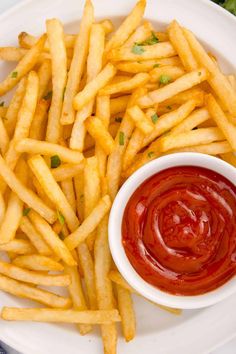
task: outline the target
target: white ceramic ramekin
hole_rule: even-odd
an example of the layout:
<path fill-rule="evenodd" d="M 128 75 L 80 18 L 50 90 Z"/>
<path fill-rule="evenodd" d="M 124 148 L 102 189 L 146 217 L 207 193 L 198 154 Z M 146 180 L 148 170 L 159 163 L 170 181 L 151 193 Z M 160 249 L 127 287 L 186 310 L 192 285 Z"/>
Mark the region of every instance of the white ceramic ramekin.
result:
<path fill-rule="evenodd" d="M 156 303 L 174 308 L 191 309 L 201 308 L 212 305 L 222 300 L 236 292 L 236 276 L 217 289 L 201 295 L 189 296 L 185 296 L 173 295 L 162 291 L 148 283 L 140 277 L 130 263 L 127 257 L 122 244 L 122 237 L 121 228 L 123 215 L 127 202 L 133 193 L 141 183 L 159 171 L 176 166 L 197 166 L 207 168 L 217 172 L 225 177 L 234 184 L 236 183 L 236 168 L 218 158 L 203 154 L 187 152 L 185 153 L 178 153 L 167 155 L 152 161 L 139 169 L 123 184 L 114 201 L 111 211 L 109 221 L 109 242 L 112 255 L 117 267 L 122 275 L 131 286 L 144 297 Z"/>

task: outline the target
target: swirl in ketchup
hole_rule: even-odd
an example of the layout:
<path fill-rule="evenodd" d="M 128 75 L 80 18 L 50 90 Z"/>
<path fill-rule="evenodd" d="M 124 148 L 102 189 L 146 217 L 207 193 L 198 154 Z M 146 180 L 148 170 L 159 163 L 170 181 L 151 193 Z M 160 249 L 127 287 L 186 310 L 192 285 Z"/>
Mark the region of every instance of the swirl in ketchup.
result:
<path fill-rule="evenodd" d="M 236 271 L 236 186 L 220 174 L 204 168 L 188 166 L 181 166 L 168 169 L 155 174 L 140 185 L 129 200 L 124 213 L 122 224 L 122 241 L 127 256 L 135 270 L 144 280 L 162 290 L 177 295 L 196 295 L 208 292 L 218 287 L 235 275 Z"/>

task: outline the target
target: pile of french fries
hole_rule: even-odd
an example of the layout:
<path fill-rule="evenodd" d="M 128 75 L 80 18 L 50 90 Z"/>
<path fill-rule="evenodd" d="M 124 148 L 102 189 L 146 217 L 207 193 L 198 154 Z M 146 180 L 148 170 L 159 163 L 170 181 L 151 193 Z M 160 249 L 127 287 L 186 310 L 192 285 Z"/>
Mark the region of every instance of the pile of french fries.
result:
<path fill-rule="evenodd" d="M 65 34 L 62 23 L 57 19 L 46 20 L 46 32 L 38 38 L 25 32 L 19 33 L 19 47 L 0 47 L 0 59 L 7 61 L 16 61 L 16 66 L 0 84 L 0 96 L 4 95 L 15 88 L 9 104 L 0 103 L 0 251 L 5 252 L 0 262 L 0 289 L 11 294 L 43 304 L 45 308 L 16 308 L 4 307 L 0 316 L 6 320 L 76 323 L 81 334 L 91 332 L 93 325 L 100 325 L 105 354 L 116 354 L 117 334 L 116 322 L 121 322 L 124 337 L 127 342 L 135 337 L 135 316 L 131 295 L 133 289 L 126 283 L 113 264 L 108 243 L 108 218 L 112 202 L 124 180 L 141 166 L 162 155 L 182 151 L 194 151 L 214 155 L 236 166 L 236 159 L 233 152 L 236 148 L 236 79 L 234 75 L 227 76 L 222 73 L 215 57 L 204 49 L 192 32 L 180 26 L 177 21 L 172 21 L 164 32 L 156 31 L 151 23 L 143 19 L 146 4 L 144 0 L 140 0 L 131 12 L 115 31 L 110 20 L 95 22 L 94 9 L 90 0 L 86 0 L 83 14 L 77 34 Z M 68 296 L 59 295 L 39 286 L 58 286 L 67 290 Z M 177 315 L 182 311 L 159 306 Z"/>

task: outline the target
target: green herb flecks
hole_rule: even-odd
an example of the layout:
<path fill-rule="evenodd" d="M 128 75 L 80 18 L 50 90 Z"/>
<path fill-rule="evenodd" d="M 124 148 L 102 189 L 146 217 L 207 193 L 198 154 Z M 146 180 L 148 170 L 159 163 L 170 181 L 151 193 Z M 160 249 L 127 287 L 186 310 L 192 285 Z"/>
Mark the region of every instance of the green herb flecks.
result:
<path fill-rule="evenodd" d="M 123 146 L 124 145 L 125 137 L 124 132 L 121 131 L 119 134 L 119 145 Z"/>
<path fill-rule="evenodd" d="M 61 161 L 58 155 L 53 155 L 55 156 L 51 156 L 51 168 L 56 168 L 60 166 L 61 165 Z"/>

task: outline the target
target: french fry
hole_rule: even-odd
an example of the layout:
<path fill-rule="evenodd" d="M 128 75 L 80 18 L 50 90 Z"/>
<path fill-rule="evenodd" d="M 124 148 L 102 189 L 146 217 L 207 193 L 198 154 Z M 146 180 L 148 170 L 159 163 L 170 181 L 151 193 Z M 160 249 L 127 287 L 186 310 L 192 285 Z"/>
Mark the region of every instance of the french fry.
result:
<path fill-rule="evenodd" d="M 16 254 L 22 254 L 24 255 L 29 254 L 33 254 L 35 251 L 35 249 L 27 240 L 15 239 L 3 245 L 0 245 L 0 251 L 10 252 Z"/>
<path fill-rule="evenodd" d="M 126 95 L 122 96 L 119 97 L 115 98 L 114 98 L 110 100 L 110 112 L 111 116 L 125 111 L 127 107 L 128 102 L 130 98 L 130 95 Z"/>
<path fill-rule="evenodd" d="M 73 100 L 79 88 L 80 82 L 85 65 L 89 46 L 89 37 L 93 21 L 94 21 L 94 13 L 93 6 L 90 0 L 87 0 L 85 4 L 84 10 L 81 22 L 79 33 L 76 37 L 75 42 L 73 56 L 68 76 L 67 84 L 66 85 L 64 98 L 61 117 L 61 124 L 70 124 L 74 122 L 75 118 L 75 112 L 72 105 Z"/>
<path fill-rule="evenodd" d="M 194 99 L 199 107 L 204 105 L 204 98 L 205 94 L 203 90 L 197 87 L 181 92 L 166 100 L 161 104 L 158 107 L 159 110 L 163 104 L 169 111 L 169 105 L 171 105 L 171 107 L 177 104 L 178 105 L 180 105 L 184 103 L 189 100 Z"/>
<path fill-rule="evenodd" d="M 125 280 L 118 271 L 113 270 L 109 272 L 109 278 L 115 283 L 125 289 L 130 291 L 130 292 L 138 295 L 141 296 L 141 295 L 134 290 Z M 177 315 L 181 314 L 182 310 L 168 307 L 157 304 L 157 306 L 169 312 Z"/>
<path fill-rule="evenodd" d="M 220 157 L 225 161 L 234 166 L 235 168 L 236 166 L 236 158 L 234 154 L 234 152 L 229 152 L 225 153 L 221 153 Z"/>
<path fill-rule="evenodd" d="M 0 106 L 0 117 L 2 117 L 3 121 L 6 117 L 6 114 L 9 107 L 5 106 Z"/>
<path fill-rule="evenodd" d="M 0 289 L 6 292 L 19 297 L 28 299 L 36 301 L 50 307 L 57 308 L 64 308 L 62 309 L 70 308 L 71 304 L 71 299 L 63 297 L 41 289 L 25 284 L 9 278 L 2 275 L 0 275 Z"/>
<path fill-rule="evenodd" d="M 122 61 L 143 61 L 153 59 L 160 59 L 165 58 L 172 57 L 176 55 L 176 52 L 170 42 L 163 42 L 148 46 L 138 46 L 138 50 L 135 50 L 135 44 L 133 48 L 127 47 L 122 47 L 117 49 L 113 49 L 107 54 L 107 58 L 113 62 Z"/>
<path fill-rule="evenodd" d="M 24 78 L 22 78 L 10 102 L 6 115 L 5 123 L 4 124 L 7 131 L 9 135 L 9 137 L 12 137 L 15 127 L 16 122 L 17 120 L 18 112 L 21 106 L 23 98 L 24 98 L 27 79 L 25 76 Z"/>
<path fill-rule="evenodd" d="M 236 79 L 235 75 L 229 75 L 227 76 L 228 80 L 236 93 Z"/>
<path fill-rule="evenodd" d="M 65 239 L 65 243 L 68 248 L 68 249 L 72 250 L 78 246 L 80 244 L 85 241 L 89 234 L 94 231 L 102 219 L 106 214 L 109 210 L 111 206 L 111 202 L 109 197 L 110 196 L 106 195 L 105 196 L 101 198 L 99 202 L 89 215 L 78 228 Z"/>
<path fill-rule="evenodd" d="M 5 201 L 2 194 L 0 192 L 0 225 L 1 223 L 4 218 L 5 213 L 6 209 Z"/>
<path fill-rule="evenodd" d="M 29 159 L 28 162 L 29 165 L 34 174 L 37 178 L 49 198 L 55 205 L 60 213 L 62 213 L 63 217 L 67 223 L 70 230 L 74 230 L 79 224 L 78 218 L 77 218 L 75 213 L 70 205 L 61 189 L 53 177 L 53 176 L 44 159 L 39 155 L 35 155 Z"/>
<path fill-rule="evenodd" d="M 123 45 L 125 47 L 129 47 L 135 44 L 136 43 L 140 43 L 144 41 L 149 37 L 151 36 L 153 29 L 153 28 L 150 22 L 146 21 L 143 24 L 138 27 Z"/>
<path fill-rule="evenodd" d="M 19 46 L 23 48 L 29 49 L 37 42 L 38 38 L 26 32 L 21 32 L 18 36 L 18 38 Z M 67 48 L 73 48 L 74 46 L 76 36 L 72 34 L 64 34 L 64 39 L 66 47 Z M 44 51 L 49 51 L 49 44 L 47 40 L 46 41 L 44 47 Z"/>
<path fill-rule="evenodd" d="M 121 318 L 121 322 L 123 335 L 126 341 L 128 342 L 134 338 L 136 333 L 136 324 L 135 315 L 133 307 L 133 304 L 130 292 L 126 289 L 123 288 L 118 285 L 116 285 L 117 292 L 118 306 Z"/>
<path fill-rule="evenodd" d="M 171 82 L 172 81 L 173 81 L 185 74 L 185 72 L 183 68 L 178 66 L 161 66 L 163 67 L 154 68 L 154 69 L 150 71 L 150 82 L 156 83 L 157 81 L 158 83 L 162 75 L 167 75 Z"/>
<path fill-rule="evenodd" d="M 110 63 L 108 63 L 102 71 L 91 81 L 87 84 L 83 90 L 76 95 L 73 101 L 73 105 L 75 110 L 81 110 L 87 103 L 93 99 L 98 92 L 100 90 L 115 76 L 116 72 L 116 68 Z M 103 93 L 103 95 L 105 94 L 107 93 Z"/>
<path fill-rule="evenodd" d="M 171 130 L 171 133 L 176 134 L 192 130 L 193 129 L 209 119 L 210 117 L 210 115 L 207 109 L 206 108 L 202 108 L 192 112 L 189 116 L 177 125 Z"/>
<path fill-rule="evenodd" d="M 60 165 L 60 166 L 54 169 L 51 169 L 51 172 L 56 181 L 59 182 L 63 181 L 63 180 L 77 176 L 83 170 L 84 166 L 84 161 L 80 162 L 82 163 L 76 164 L 71 164 L 69 163 Z"/>
<path fill-rule="evenodd" d="M 58 262 L 48 257 L 41 255 L 35 254 L 31 254 L 33 255 L 28 255 L 20 256 L 16 257 L 12 262 L 15 266 L 22 268 L 24 268 L 35 271 L 62 271 L 64 270 L 64 266 Z M 68 281 L 69 285 L 70 287 L 70 281 L 69 283 Z"/>
<path fill-rule="evenodd" d="M 171 23 L 168 27 L 168 33 L 169 39 L 179 56 L 183 65 L 187 71 L 192 71 L 197 69 L 198 68 L 198 64 L 190 48 L 189 44 L 186 39 L 182 30 L 182 29 L 176 20 L 175 20 L 171 22 Z"/>
<path fill-rule="evenodd" d="M 38 102 L 33 119 L 31 125 L 30 129 L 29 136 L 32 139 L 38 140 L 42 140 L 45 138 L 47 119 L 47 111 L 49 106 L 49 102 L 47 100 L 41 99 Z"/>
<path fill-rule="evenodd" d="M 51 143 L 44 141 L 39 141 L 34 139 L 26 138 L 28 139 L 23 139 L 16 143 L 15 147 L 18 152 L 25 152 L 31 154 L 40 154 L 48 156 L 55 156 L 55 155 L 59 156 L 62 161 L 70 163 L 76 164 L 80 163 L 83 159 L 83 155 L 80 152 L 71 150 L 71 149 L 65 147 L 58 144 Z"/>
<path fill-rule="evenodd" d="M 211 75 L 209 76 L 208 81 L 211 86 L 224 105 L 230 113 L 234 116 L 236 116 L 236 94 L 233 89 L 232 85 L 228 82 L 227 77 L 223 75 L 218 66 L 212 60 L 193 34 L 193 33 L 188 30 L 184 29 L 184 34 L 190 46 L 193 53 L 200 65 L 204 67 L 208 70 Z"/>
<path fill-rule="evenodd" d="M 207 105 L 207 107 L 212 118 L 213 118 L 217 125 L 221 130 L 228 141 L 232 147 L 233 151 L 234 150 L 236 149 L 236 127 L 228 120 L 220 106 L 212 95 L 208 95 L 206 99 Z"/>
<path fill-rule="evenodd" d="M 17 85 L 18 82 L 33 68 L 37 61 L 39 55 L 42 50 L 43 47 L 46 39 L 46 35 L 43 35 L 37 42 L 26 54 L 21 60 L 18 64 L 14 70 L 12 70 L 5 80 L 0 83 L 0 96 L 4 95 L 7 92 Z"/>
<path fill-rule="evenodd" d="M 142 107 L 149 107 L 155 104 L 160 103 L 166 100 L 179 93 L 189 89 L 199 84 L 207 79 L 208 75 L 207 71 L 203 68 L 193 71 L 186 74 L 176 80 L 172 83 L 151 92 L 144 96 L 139 99 L 138 104 Z"/>
<path fill-rule="evenodd" d="M 28 189 L 16 176 L 8 166 L 0 154 L 0 175 L 6 183 L 11 189 L 23 202 L 36 211 L 50 223 L 54 222 L 56 218 L 55 212 L 46 205 L 33 191 Z"/>
<path fill-rule="evenodd" d="M 216 156 L 220 154 L 229 153 L 232 151 L 232 148 L 230 144 L 226 141 L 221 141 L 223 142 L 213 142 L 213 143 L 197 145 L 168 151 L 168 153 L 183 152 L 197 152 L 205 154 L 214 155 Z"/>
<path fill-rule="evenodd" d="M 51 60 L 47 59 L 45 59 L 40 66 L 38 70 L 39 84 L 39 89 L 38 98 L 41 99 L 46 95 L 50 80 L 51 80 L 52 73 L 51 64 Z"/>
<path fill-rule="evenodd" d="M 71 283 L 68 288 L 70 294 L 72 299 L 73 304 L 73 308 L 76 310 L 82 311 L 87 310 L 87 307 L 82 288 L 80 276 L 77 267 L 71 267 L 65 266 L 66 273 L 70 276 L 71 280 Z M 79 330 L 82 335 L 86 334 L 92 330 L 92 327 L 89 325 L 79 325 Z"/>
<path fill-rule="evenodd" d="M 52 143 L 57 143 L 60 137 L 61 133 L 60 119 L 63 101 L 64 91 L 66 83 L 67 75 L 67 57 L 64 39 L 63 27 L 59 20 L 56 19 L 46 20 L 47 33 L 49 44 L 51 56 L 52 68 L 52 99 L 50 109 L 48 115 L 48 122 L 46 136 L 46 140 Z"/>
<path fill-rule="evenodd" d="M 9 137 L 7 131 L 3 122 L 3 120 L 0 115 L 0 150 L 2 155 L 6 155 L 5 154 L 8 148 L 9 144 Z"/>
<path fill-rule="evenodd" d="M 117 69 L 123 72 L 131 73 L 148 72 L 157 67 L 168 66 L 180 66 L 181 64 L 180 59 L 176 56 L 172 56 L 174 57 L 167 58 L 153 59 L 141 61 L 122 61 L 116 65 Z"/>
<path fill-rule="evenodd" d="M 54 275 L 40 274 L 39 272 L 31 271 L 21 268 L 12 264 L 7 263 L 2 261 L 0 261 L 0 273 L 13 279 L 27 283 L 49 286 L 60 286 L 65 287 L 69 285 L 70 283 L 70 277 L 67 275 Z"/>
<path fill-rule="evenodd" d="M 80 220 L 83 220 L 84 216 L 84 173 L 85 172 L 81 171 L 74 177 L 74 186 L 76 195 L 77 209 L 77 214 Z"/>
<path fill-rule="evenodd" d="M 105 53 L 109 53 L 111 49 L 116 48 L 120 46 L 125 43 L 125 42 L 140 23 L 144 13 L 146 5 L 146 1 L 144 0 L 140 0 L 131 12 L 122 23 L 111 38 L 110 39 L 106 45 L 105 49 Z"/>
<path fill-rule="evenodd" d="M 108 155 L 113 151 L 114 147 L 114 141 L 109 132 L 108 131 L 105 126 L 98 117 L 94 116 L 92 116 L 86 120 L 85 126 L 89 133 L 97 142 L 106 154 Z"/>
<path fill-rule="evenodd" d="M 140 130 L 136 128 L 133 133 L 128 143 L 128 145 L 123 157 L 122 169 L 125 170 L 128 168 L 137 154 L 142 148 L 143 147 L 143 143 L 145 136 Z M 146 113 L 147 117 L 151 120 L 151 117 L 155 117 L 156 113 L 155 109 L 149 108 Z"/>
<path fill-rule="evenodd" d="M 145 135 L 149 134 L 153 131 L 154 127 L 150 120 L 140 108 L 136 105 L 128 109 L 127 112 L 130 117 L 134 122 L 138 129 Z"/>
<path fill-rule="evenodd" d="M 122 81 L 119 83 L 110 84 L 110 85 L 104 87 L 99 93 L 101 95 L 110 95 L 118 93 L 127 92 L 132 90 L 145 84 L 149 79 L 150 78 L 148 74 L 146 73 L 141 73 L 137 74 L 133 77 L 129 79 Z"/>
<path fill-rule="evenodd" d="M 76 204 L 74 188 L 73 182 L 71 178 L 69 178 L 62 181 L 61 182 L 61 187 L 62 191 L 66 197 L 67 200 L 71 206 L 75 213 L 76 213 Z"/>
<path fill-rule="evenodd" d="M 0 47 L 0 60 L 9 61 L 20 61 L 28 51 L 27 49 L 14 47 Z"/>
<path fill-rule="evenodd" d="M 101 222 L 97 230 L 97 235 L 94 248 L 94 257 L 95 261 L 94 265 L 95 269 L 96 290 L 98 301 L 98 308 L 101 310 L 109 310 L 113 308 L 113 294 L 112 285 L 110 280 L 107 275 L 110 269 L 111 263 L 111 256 L 108 243 L 108 232 L 107 228 L 108 224 L 108 219 L 106 216 Z M 104 350 L 105 353 L 116 353 L 117 332 L 116 328 L 114 324 L 110 324 L 101 326 L 101 331 L 103 340 Z"/>
<path fill-rule="evenodd" d="M 77 94 L 88 97 L 89 91 L 91 94 L 93 90 L 98 90 L 104 79 L 108 81 L 104 82 L 104 86 L 110 79 L 104 77 L 109 75 L 112 77 L 115 75 L 116 69 L 110 65 L 106 66 L 102 72 L 100 72 L 102 68 L 103 62 L 103 57 L 105 41 L 105 35 L 104 31 L 101 26 L 97 26 L 93 25 L 91 31 L 89 47 L 89 53 L 87 61 L 87 72 L 84 76 L 86 80 L 86 84 L 80 88 L 83 90 Z M 79 151 L 83 151 L 86 132 L 84 122 L 92 113 L 95 95 L 88 100 L 88 102 L 81 111 L 77 112 L 71 135 L 70 143 L 70 147 Z"/>
<path fill-rule="evenodd" d="M 211 143 L 215 141 L 220 141 L 224 140 L 224 135 L 219 128 L 202 128 L 195 130 L 187 132 L 171 135 L 173 134 L 167 135 L 169 136 L 164 137 L 159 141 L 160 151 L 163 152 L 173 149 L 181 148 L 191 146 L 203 144 L 207 144 Z"/>
<path fill-rule="evenodd" d="M 107 174 L 108 188 L 109 194 L 112 200 L 114 199 L 117 192 L 119 188 L 122 166 L 122 158 L 128 143 L 128 139 L 129 139 L 133 131 L 134 127 L 134 123 L 130 119 L 127 113 L 126 113 L 121 123 L 115 139 L 115 148 L 113 152 L 109 156 L 107 166 Z M 135 90 L 131 96 L 130 100 L 128 104 L 128 108 L 132 107 L 136 102 L 138 97 L 142 96 L 145 91 L 144 87 L 139 89 Z"/>
<path fill-rule="evenodd" d="M 4 307 L 1 314 L 1 317 L 6 320 L 26 321 L 49 322 L 75 323 L 86 324 L 101 324 L 113 322 L 119 322 L 120 318 L 119 314 L 117 310 L 103 311 L 86 311 L 64 310 L 40 309 L 36 308 L 34 309 L 30 309 L 10 308 Z"/>
<path fill-rule="evenodd" d="M 96 113 L 99 118 L 103 124 L 108 130 L 109 128 L 110 114 L 110 97 L 108 96 L 98 96 L 96 102 Z M 98 166 L 98 170 L 101 178 L 105 177 L 106 170 L 106 166 L 107 158 L 106 154 L 103 149 L 99 144 L 100 143 L 96 143 L 95 150 L 95 155 L 97 158 Z"/>
<path fill-rule="evenodd" d="M 29 214 L 31 222 L 32 222 L 34 226 L 40 234 L 41 234 L 45 241 L 51 248 L 56 255 L 61 258 L 64 262 L 70 266 L 75 266 L 76 262 L 72 256 L 70 252 L 64 243 L 59 237 L 52 229 L 50 225 L 39 215 L 33 211 L 32 210 Z"/>
<path fill-rule="evenodd" d="M 98 161 L 95 155 L 92 157 L 87 159 L 85 164 L 83 180 L 84 182 L 84 199 L 83 197 L 84 205 L 84 217 L 87 218 L 94 208 L 95 208 L 99 201 L 101 192 L 99 173 L 98 166 Z M 95 231 L 94 231 L 88 236 L 87 240 L 87 244 L 89 248 L 92 252 L 93 249 L 93 245 L 95 236 Z"/>
<path fill-rule="evenodd" d="M 104 31 L 106 35 L 114 31 L 114 26 L 111 20 L 107 19 L 100 21 L 99 24 L 102 25 Z"/>

